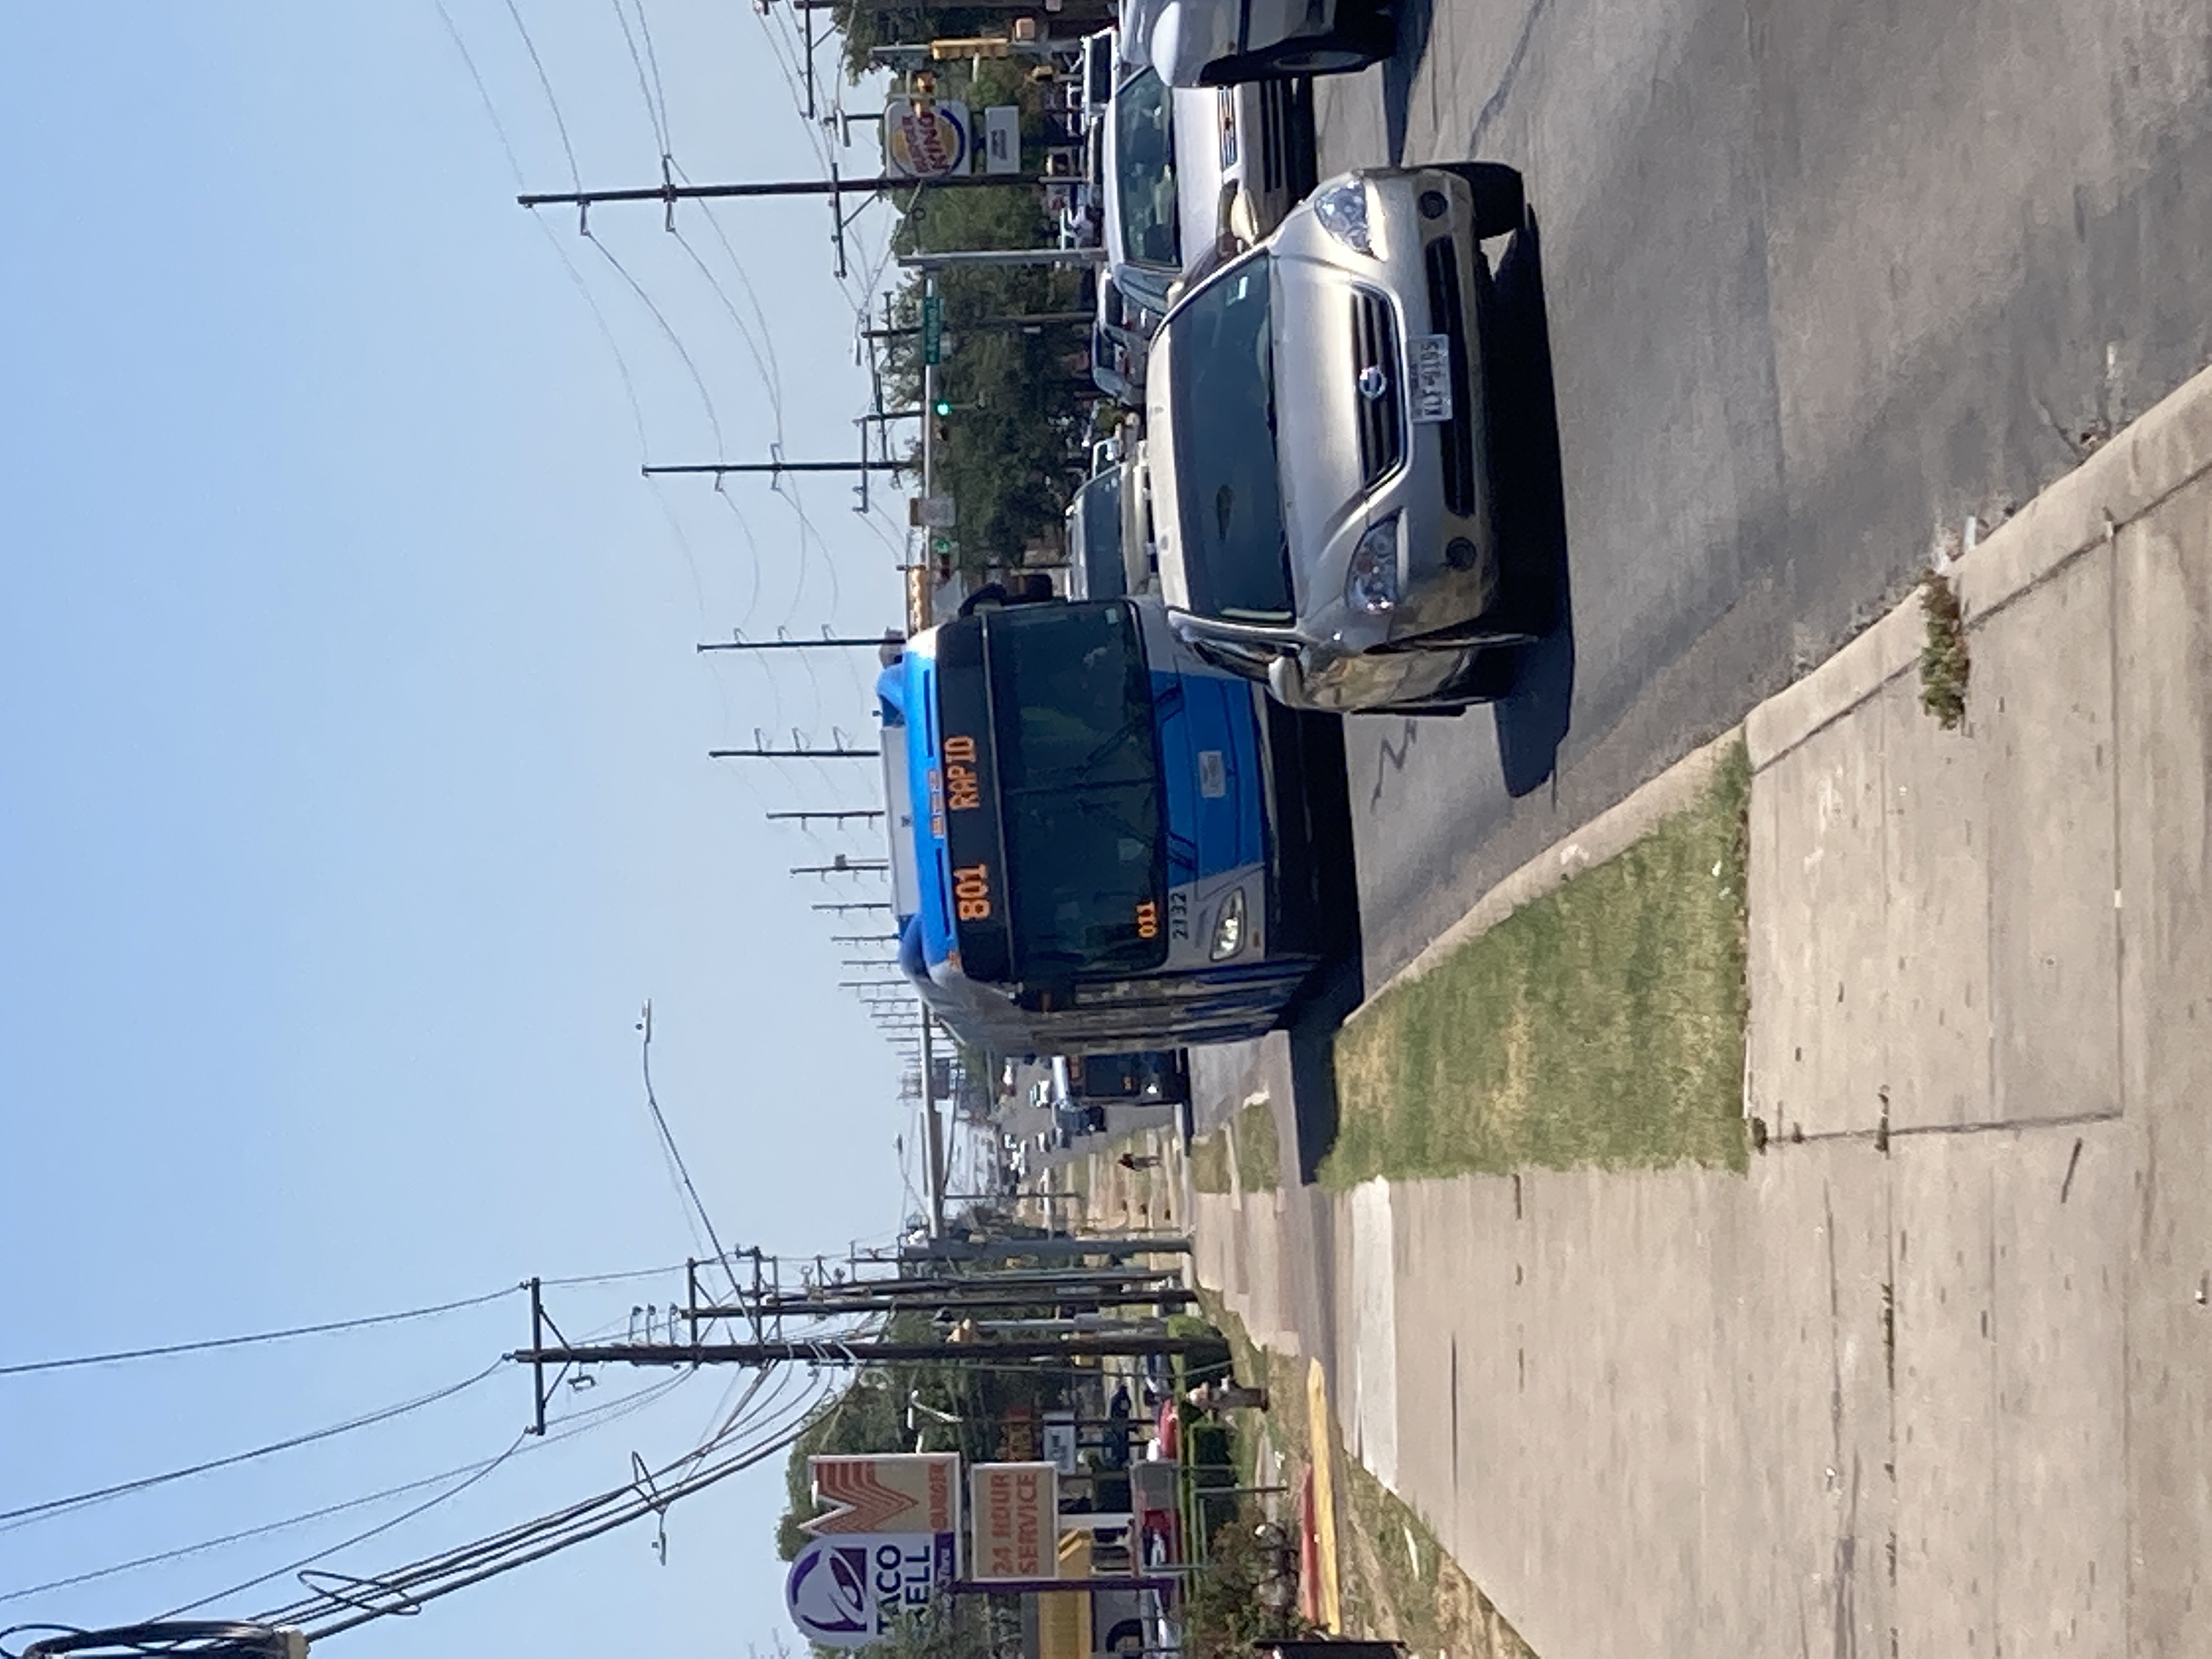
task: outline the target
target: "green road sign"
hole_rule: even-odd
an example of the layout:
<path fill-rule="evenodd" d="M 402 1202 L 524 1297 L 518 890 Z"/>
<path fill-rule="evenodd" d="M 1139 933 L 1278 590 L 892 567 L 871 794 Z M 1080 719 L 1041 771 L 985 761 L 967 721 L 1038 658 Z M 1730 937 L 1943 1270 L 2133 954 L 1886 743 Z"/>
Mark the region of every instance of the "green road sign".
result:
<path fill-rule="evenodd" d="M 942 300 L 936 295 L 925 295 L 921 307 L 921 336 L 925 364 L 934 366 L 942 362 Z"/>

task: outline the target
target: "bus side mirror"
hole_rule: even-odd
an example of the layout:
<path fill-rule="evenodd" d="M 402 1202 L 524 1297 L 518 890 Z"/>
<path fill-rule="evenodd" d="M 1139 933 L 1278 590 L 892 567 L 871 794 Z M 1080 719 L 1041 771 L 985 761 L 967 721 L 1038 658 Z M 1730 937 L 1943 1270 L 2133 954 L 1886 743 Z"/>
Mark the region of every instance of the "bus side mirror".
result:
<path fill-rule="evenodd" d="M 1304 701 L 1302 666 L 1294 654 L 1279 653 L 1267 665 L 1267 681 L 1271 693 L 1280 702 L 1293 707 L 1304 706 Z"/>

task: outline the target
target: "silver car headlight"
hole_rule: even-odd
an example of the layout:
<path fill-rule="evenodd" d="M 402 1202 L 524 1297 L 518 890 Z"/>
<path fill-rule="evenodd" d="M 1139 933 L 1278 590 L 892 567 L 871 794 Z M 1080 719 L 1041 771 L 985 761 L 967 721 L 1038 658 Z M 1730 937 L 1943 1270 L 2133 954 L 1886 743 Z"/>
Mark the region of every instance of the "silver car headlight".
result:
<path fill-rule="evenodd" d="M 1383 615 L 1393 610 L 1398 602 L 1398 514 L 1394 513 L 1369 527 L 1357 543 L 1348 562 L 1344 599 L 1348 609 L 1368 615 Z"/>
<path fill-rule="evenodd" d="M 1215 920 L 1209 947 L 1209 960 L 1218 962 L 1237 954 L 1246 942 L 1246 903 L 1244 890 L 1240 887 L 1233 891 L 1224 903 Z"/>
<path fill-rule="evenodd" d="M 1364 183 L 1356 179 L 1329 187 L 1315 197 L 1314 215 L 1322 226 L 1340 242 L 1356 251 L 1372 257 L 1374 252 L 1370 232 L 1368 193 Z"/>

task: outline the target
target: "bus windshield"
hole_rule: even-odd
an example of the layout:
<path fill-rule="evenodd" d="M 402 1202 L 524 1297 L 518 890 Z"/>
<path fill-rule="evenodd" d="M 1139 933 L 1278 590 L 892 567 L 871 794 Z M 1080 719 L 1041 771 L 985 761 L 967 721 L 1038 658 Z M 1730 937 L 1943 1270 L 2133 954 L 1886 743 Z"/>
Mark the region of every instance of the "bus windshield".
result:
<path fill-rule="evenodd" d="M 1127 604 L 1018 605 L 990 614 L 987 635 L 995 755 L 1010 896 L 1011 945 L 1017 973 L 1024 980 L 1046 980 L 1081 972 L 1142 972 L 1158 966 L 1166 952 L 1164 841 L 1148 672 Z"/>

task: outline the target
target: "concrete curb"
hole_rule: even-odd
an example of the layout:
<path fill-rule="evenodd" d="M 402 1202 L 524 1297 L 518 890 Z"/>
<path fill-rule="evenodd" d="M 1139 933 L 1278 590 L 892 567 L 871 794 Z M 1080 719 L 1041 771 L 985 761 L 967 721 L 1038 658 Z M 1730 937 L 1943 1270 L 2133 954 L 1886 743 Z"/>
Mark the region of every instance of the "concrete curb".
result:
<path fill-rule="evenodd" d="M 1415 981 L 1442 963 L 1453 951 L 1510 916 L 1515 910 L 1559 888 L 1584 870 L 1612 860 L 1644 836 L 1661 821 L 1692 805 L 1742 733 L 1738 726 L 1729 730 L 1667 769 L 1577 831 L 1514 871 L 1368 997 L 1369 1004 L 1397 986 Z"/>
<path fill-rule="evenodd" d="M 1953 578 L 1969 631 L 2212 469 L 2212 368 L 2197 374 L 2039 495 L 1954 563 Z M 1917 599 L 1907 599 L 1804 678 L 1755 708 L 1745 719 L 1744 733 L 1753 772 L 1763 770 L 1816 733 L 1859 708 L 1917 664 L 1924 634 Z"/>
<path fill-rule="evenodd" d="M 1754 775 L 1874 698 L 1895 679 L 1916 669 L 1925 634 L 1917 597 L 1904 601 L 1802 678 L 1753 708 L 1742 722 L 1664 770 L 1577 831 L 1521 866 L 1489 891 L 1366 1000 L 1370 1004 L 1395 988 L 1418 980 L 1521 907 L 1558 889 L 1582 871 L 1619 855 L 1662 819 L 1691 805 L 1734 742 L 1744 741 Z M 2212 470 L 2212 368 L 2187 381 L 2034 499 L 1955 563 L 1954 579 L 1969 631 Z"/>

